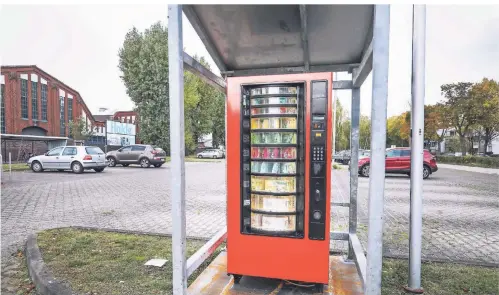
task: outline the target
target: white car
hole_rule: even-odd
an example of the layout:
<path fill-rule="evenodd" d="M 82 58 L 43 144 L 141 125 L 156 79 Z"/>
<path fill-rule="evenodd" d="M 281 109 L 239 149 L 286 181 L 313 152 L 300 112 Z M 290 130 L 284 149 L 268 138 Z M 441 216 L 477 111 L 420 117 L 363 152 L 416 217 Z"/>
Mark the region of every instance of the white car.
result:
<path fill-rule="evenodd" d="M 224 157 L 224 153 L 220 150 L 212 149 L 208 149 L 210 150 L 205 150 L 197 154 L 197 157 L 200 158 L 211 158 L 215 159 L 222 158 Z"/>
<path fill-rule="evenodd" d="M 59 170 L 57 171 L 71 170 L 75 173 L 81 173 L 85 170 L 93 169 L 97 172 L 102 172 L 108 165 L 104 152 L 99 147 L 91 146 L 61 146 L 53 149 L 42 155 L 31 157 L 26 164 L 35 172 L 42 172 L 45 170 Z"/>

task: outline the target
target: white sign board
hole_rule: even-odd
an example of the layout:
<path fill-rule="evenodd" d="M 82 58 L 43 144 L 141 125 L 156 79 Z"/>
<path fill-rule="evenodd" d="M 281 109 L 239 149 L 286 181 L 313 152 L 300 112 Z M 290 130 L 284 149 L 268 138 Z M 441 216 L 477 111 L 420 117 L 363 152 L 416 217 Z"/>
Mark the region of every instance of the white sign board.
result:
<path fill-rule="evenodd" d="M 106 129 L 107 137 L 106 139 L 107 145 L 122 146 L 127 146 L 131 144 L 135 144 L 136 128 L 135 124 L 117 122 L 108 120 L 106 123 Z"/>

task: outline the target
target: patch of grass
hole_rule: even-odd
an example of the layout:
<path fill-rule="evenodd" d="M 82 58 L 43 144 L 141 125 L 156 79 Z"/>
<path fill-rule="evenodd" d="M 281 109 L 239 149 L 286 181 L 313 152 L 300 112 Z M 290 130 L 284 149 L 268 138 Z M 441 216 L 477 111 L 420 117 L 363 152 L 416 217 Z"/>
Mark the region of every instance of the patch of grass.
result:
<path fill-rule="evenodd" d="M 89 231 L 77 229 L 57 229 L 40 232 L 38 236 L 38 243 L 42 253 L 44 261 L 53 272 L 55 277 L 70 282 L 74 291 L 84 294 L 90 292 L 101 294 L 172 294 L 172 252 L 171 238 L 95 231 Z M 189 257 L 206 242 L 190 239 L 187 243 L 187 257 Z M 145 261 L 154 258 L 161 258 L 169 260 L 162 268 L 148 267 L 144 266 Z M 196 277 L 211 261 L 211 259 L 203 264 L 189 279 L 190 284 Z M 215 258 L 220 249 L 211 258 Z"/>
<path fill-rule="evenodd" d="M 14 163 L 16 164 L 12 164 L 12 171 L 25 171 L 30 170 L 30 167 L 25 163 Z M 9 165 L 7 164 L 2 164 L 2 168 L 3 172 L 9 172 Z"/>
<path fill-rule="evenodd" d="M 34 287 L 34 285 L 29 277 L 28 270 L 26 266 L 26 259 L 24 255 L 24 249 L 17 249 L 17 252 L 10 257 L 6 258 L 5 259 L 1 274 L 2 279 L 1 290 L 1 294 L 6 294 L 27 295 L 36 294 Z"/>
<path fill-rule="evenodd" d="M 476 295 L 499 294 L 499 289 L 498 285 L 499 279 L 499 272 L 497 268 L 490 268 L 462 265 L 450 263 L 422 263 L 422 286 L 424 290 L 424 294 L 439 295 L 457 295 L 461 294 L 466 295 L 472 294 Z M 383 259 L 382 295 L 398 295 L 406 294 L 401 286 L 407 285 L 408 275 L 408 260 L 390 259 Z"/>
<path fill-rule="evenodd" d="M 333 169 L 337 170 L 341 170 L 343 168 L 341 166 L 335 163 L 333 163 Z"/>

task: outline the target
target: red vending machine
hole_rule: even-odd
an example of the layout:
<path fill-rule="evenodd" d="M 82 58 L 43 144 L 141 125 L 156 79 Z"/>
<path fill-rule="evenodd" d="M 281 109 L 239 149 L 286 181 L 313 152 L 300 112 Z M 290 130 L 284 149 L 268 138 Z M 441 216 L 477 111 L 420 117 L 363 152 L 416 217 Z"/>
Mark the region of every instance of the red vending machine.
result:
<path fill-rule="evenodd" d="M 332 73 L 297 74 L 227 78 L 227 261 L 227 269 L 237 284 L 243 275 L 314 283 L 319 288 L 328 283 L 329 273 L 330 208 L 332 113 L 331 109 Z"/>

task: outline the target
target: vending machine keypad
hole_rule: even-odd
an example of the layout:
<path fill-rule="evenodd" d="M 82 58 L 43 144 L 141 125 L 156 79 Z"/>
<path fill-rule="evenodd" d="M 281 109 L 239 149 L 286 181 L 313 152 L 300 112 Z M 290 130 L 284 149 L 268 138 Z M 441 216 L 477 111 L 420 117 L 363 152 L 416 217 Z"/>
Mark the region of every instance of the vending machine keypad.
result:
<path fill-rule="evenodd" d="M 311 128 L 310 132 L 311 136 L 309 149 L 310 153 L 310 158 L 309 199 L 309 226 L 308 237 L 312 240 L 325 240 L 325 227 L 326 198 L 326 173 L 327 141 L 328 135 L 327 124 L 327 81 L 312 81 L 311 106 Z"/>

